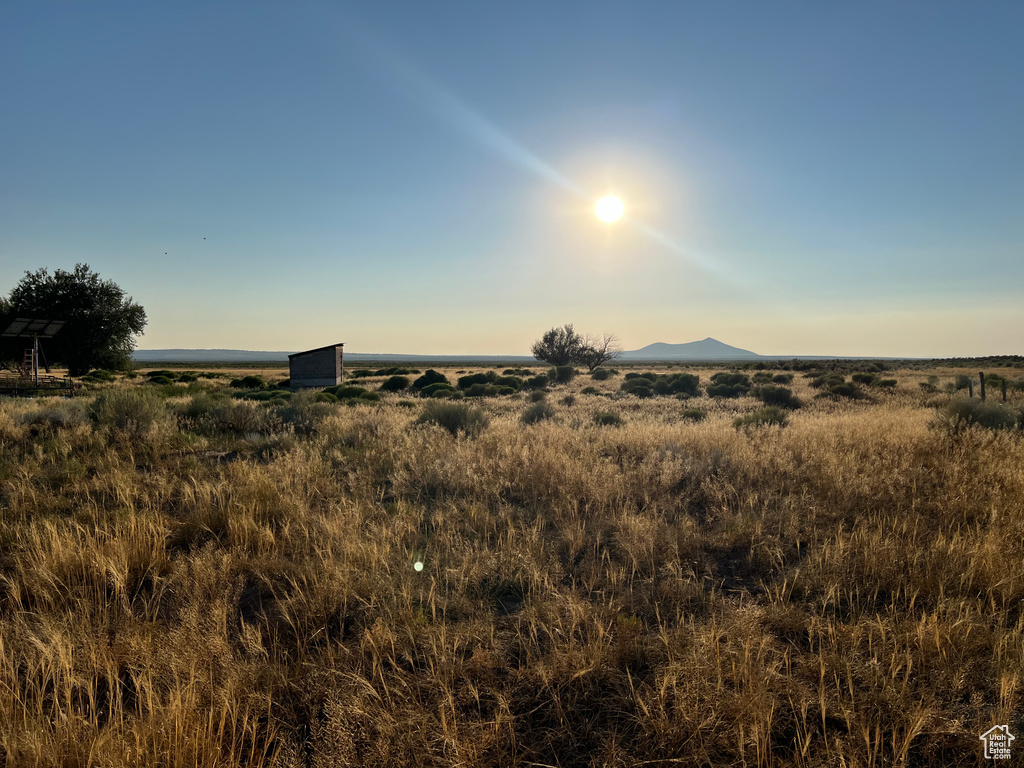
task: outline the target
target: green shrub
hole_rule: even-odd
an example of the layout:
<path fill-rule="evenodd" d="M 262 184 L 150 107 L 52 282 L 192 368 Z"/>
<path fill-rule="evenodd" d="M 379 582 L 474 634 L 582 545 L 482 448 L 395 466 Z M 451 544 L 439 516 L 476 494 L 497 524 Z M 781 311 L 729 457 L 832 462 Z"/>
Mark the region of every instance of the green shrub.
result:
<path fill-rule="evenodd" d="M 629 394 L 642 399 L 653 397 L 655 393 L 651 387 L 647 385 L 639 385 L 641 386 L 636 386 L 629 390 Z"/>
<path fill-rule="evenodd" d="M 530 393 L 529 400 L 532 402 L 539 402 L 544 400 L 547 396 L 547 392 L 543 390 L 537 390 Z"/>
<path fill-rule="evenodd" d="M 312 435 L 318 432 L 320 423 L 336 410 L 328 402 L 324 402 L 318 399 L 322 396 L 332 397 L 331 393 L 323 392 L 314 393 L 307 390 L 296 393 L 278 412 L 278 415 L 285 424 L 290 424 L 297 434 Z"/>
<path fill-rule="evenodd" d="M 111 428 L 132 437 L 141 438 L 146 436 L 155 428 L 167 421 L 168 414 L 165 402 L 154 393 L 140 389 L 116 390 L 103 392 L 91 405 L 89 411 L 91 418 L 98 426 Z"/>
<path fill-rule="evenodd" d="M 82 381 L 97 382 L 113 382 L 116 378 L 112 372 L 101 369 L 96 369 L 88 373 L 81 377 Z"/>
<path fill-rule="evenodd" d="M 958 432 L 974 426 L 990 429 L 1011 429 L 1024 427 L 1024 411 L 1015 409 L 1001 403 L 980 400 L 980 398 L 955 398 L 943 408 L 939 410 L 932 426 L 944 429 L 951 432 Z"/>
<path fill-rule="evenodd" d="M 333 394 L 325 391 L 316 393 L 313 401 L 320 403 L 338 403 L 338 398 Z"/>
<path fill-rule="evenodd" d="M 542 401 L 533 404 L 526 409 L 521 416 L 522 423 L 527 425 L 550 419 L 554 416 L 555 412 L 553 407 L 547 401 Z"/>
<path fill-rule="evenodd" d="M 657 374 L 651 372 L 639 373 L 635 372 L 625 373 L 625 380 L 645 379 L 651 383 L 655 382 L 657 378 Z"/>
<path fill-rule="evenodd" d="M 380 390 L 388 392 L 397 392 L 409 388 L 411 382 L 409 378 L 403 375 L 393 375 L 380 385 Z"/>
<path fill-rule="evenodd" d="M 772 374 L 768 372 L 764 371 L 759 371 L 753 375 L 752 380 L 754 384 L 763 384 L 771 382 Z"/>
<path fill-rule="evenodd" d="M 706 417 L 706 412 L 701 409 L 684 409 L 681 414 L 683 419 L 693 421 L 703 421 Z"/>
<path fill-rule="evenodd" d="M 502 376 L 495 379 L 493 383 L 497 386 L 502 387 L 500 386 L 508 387 L 516 391 L 520 391 L 524 386 L 524 381 L 522 378 L 514 376 Z"/>
<path fill-rule="evenodd" d="M 554 379 L 556 383 L 563 384 L 571 382 L 578 373 L 574 367 L 570 365 L 566 365 L 562 366 L 557 366 L 553 369 Z"/>
<path fill-rule="evenodd" d="M 594 423 L 599 426 L 612 426 L 617 427 L 622 425 L 625 422 L 619 414 L 612 412 L 596 412 L 593 417 Z"/>
<path fill-rule="evenodd" d="M 497 378 L 497 374 L 492 371 L 484 373 L 478 373 L 460 377 L 457 381 L 459 389 L 465 390 L 475 385 L 485 385 L 494 382 Z"/>
<path fill-rule="evenodd" d="M 772 382 L 776 384 L 785 385 L 791 384 L 794 378 L 793 374 L 788 373 L 786 374 L 777 374 L 772 377 Z"/>
<path fill-rule="evenodd" d="M 596 395 L 600 394 L 600 390 L 591 386 L 583 388 L 580 392 L 581 395 Z"/>
<path fill-rule="evenodd" d="M 147 378 L 151 378 L 159 376 L 165 377 L 171 379 L 176 378 L 177 374 L 176 372 L 168 370 L 153 370 L 147 372 L 144 374 Z"/>
<path fill-rule="evenodd" d="M 426 386 L 420 390 L 421 397 L 449 397 L 457 391 L 452 385 L 446 382 L 438 382 Z"/>
<path fill-rule="evenodd" d="M 845 384 L 845 377 L 837 373 L 831 372 L 826 374 L 816 375 L 810 383 L 810 386 L 817 389 L 823 389 L 828 390 L 835 386 Z"/>
<path fill-rule="evenodd" d="M 20 414 L 19 421 L 22 425 L 55 429 L 65 429 L 87 424 L 89 420 L 85 404 L 82 400 L 76 399 L 60 401 L 37 410 Z"/>
<path fill-rule="evenodd" d="M 752 386 L 749 377 L 744 374 L 720 372 L 711 376 L 711 382 L 706 388 L 707 395 L 711 397 L 736 398 L 748 394 Z"/>
<path fill-rule="evenodd" d="M 572 406 L 575 404 L 576 400 L 575 396 L 571 394 L 565 396 L 561 399 L 561 403 L 566 406 Z"/>
<path fill-rule="evenodd" d="M 461 433 L 471 437 L 478 435 L 490 423 L 487 415 L 482 411 L 462 403 L 432 402 L 426 405 L 416 423 L 421 424 L 435 424 L 443 428 L 456 437 Z"/>
<path fill-rule="evenodd" d="M 235 395 L 236 399 L 248 400 L 260 402 L 274 402 L 278 403 L 287 401 L 291 396 L 290 392 L 278 390 L 256 390 L 252 391 L 242 392 Z"/>
<path fill-rule="evenodd" d="M 754 388 L 752 392 L 753 396 L 760 400 L 768 406 L 776 406 L 789 409 L 795 409 L 800 407 L 801 403 L 799 399 L 795 397 L 790 389 L 776 385 L 767 384 Z"/>
<path fill-rule="evenodd" d="M 415 408 L 417 404 L 413 401 L 409 400 L 400 400 L 396 402 L 397 406 L 404 408 Z"/>
<path fill-rule="evenodd" d="M 594 380 L 603 381 L 608 379 L 619 373 L 616 369 L 597 368 L 589 374 Z"/>
<path fill-rule="evenodd" d="M 444 374 L 432 369 L 428 369 L 425 373 L 413 382 L 412 387 L 415 390 L 420 391 L 433 384 L 449 384 L 449 380 Z"/>
<path fill-rule="evenodd" d="M 850 399 L 858 399 L 863 397 L 864 395 L 857 385 L 851 382 L 843 382 L 829 386 L 826 392 L 820 394 L 819 397 L 822 396 L 842 397 Z"/>
<path fill-rule="evenodd" d="M 365 391 L 356 398 L 354 400 L 369 402 L 378 402 L 383 398 L 378 392 L 370 391 Z"/>
<path fill-rule="evenodd" d="M 754 428 L 772 426 L 786 427 L 788 420 L 787 412 L 781 408 L 773 406 L 769 406 L 759 411 L 735 419 L 733 423 L 734 427 L 738 429 L 743 428 Z"/>
<path fill-rule="evenodd" d="M 185 372 L 180 374 L 177 379 L 178 382 L 185 383 L 190 383 L 194 382 L 198 380 L 198 376 L 194 374 L 189 372 Z"/>
<path fill-rule="evenodd" d="M 246 389 L 267 389 L 267 382 L 261 376 L 253 375 L 248 375 L 240 379 L 233 379 L 230 384 L 231 388 Z"/>
<path fill-rule="evenodd" d="M 522 377 L 535 375 L 533 370 L 526 368 L 510 368 L 504 370 L 502 375 L 507 376 L 517 376 Z"/>
<path fill-rule="evenodd" d="M 150 378 L 147 383 L 157 385 L 170 385 L 174 383 L 173 380 L 165 376 L 155 376 Z"/>
<path fill-rule="evenodd" d="M 339 400 L 358 398 L 370 392 L 362 387 L 351 385 L 336 385 L 325 390 L 325 392 L 332 394 Z"/>
<path fill-rule="evenodd" d="M 538 376 L 528 379 L 525 384 L 526 388 L 533 389 L 543 389 L 550 385 L 550 378 L 545 374 L 539 374 Z"/>
<path fill-rule="evenodd" d="M 883 388 L 895 388 L 898 383 L 896 379 L 884 379 L 875 381 L 875 386 Z"/>

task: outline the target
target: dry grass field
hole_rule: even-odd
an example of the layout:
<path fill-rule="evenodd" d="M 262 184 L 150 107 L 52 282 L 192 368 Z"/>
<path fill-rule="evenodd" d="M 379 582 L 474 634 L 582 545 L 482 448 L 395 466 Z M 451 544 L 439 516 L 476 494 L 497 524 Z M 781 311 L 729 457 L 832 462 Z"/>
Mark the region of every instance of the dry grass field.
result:
<path fill-rule="evenodd" d="M 0 766 L 316 766 L 982 766 L 980 733 L 999 723 L 1024 738 L 1024 438 L 1020 429 L 932 426 L 959 369 L 886 372 L 899 386 L 868 390 L 864 399 L 819 398 L 799 372 L 791 386 L 804 403 L 784 426 L 736 428 L 733 420 L 762 406 L 751 397 L 678 399 L 617 394 L 623 375 L 597 382 L 585 375 L 548 392 L 546 416 L 524 424 L 530 394 L 461 400 L 487 416 L 469 434 L 418 421 L 432 401 L 401 392 L 358 404 L 319 402 L 309 392 L 266 403 L 235 398 L 227 377 L 156 386 L 140 378 L 92 384 L 75 399 L 0 400 Z M 355 382 L 375 390 L 386 376 Z M 695 370 L 704 386 L 717 369 Z"/>

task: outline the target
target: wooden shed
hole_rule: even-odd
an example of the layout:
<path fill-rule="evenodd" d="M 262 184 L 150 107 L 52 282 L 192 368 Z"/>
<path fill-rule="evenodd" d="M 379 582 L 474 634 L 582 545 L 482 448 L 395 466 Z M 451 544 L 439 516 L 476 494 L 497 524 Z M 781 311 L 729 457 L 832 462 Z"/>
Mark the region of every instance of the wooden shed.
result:
<path fill-rule="evenodd" d="M 306 388 L 318 388 L 335 386 L 342 383 L 344 371 L 343 362 L 343 342 L 289 355 L 290 385 L 291 389 Z"/>

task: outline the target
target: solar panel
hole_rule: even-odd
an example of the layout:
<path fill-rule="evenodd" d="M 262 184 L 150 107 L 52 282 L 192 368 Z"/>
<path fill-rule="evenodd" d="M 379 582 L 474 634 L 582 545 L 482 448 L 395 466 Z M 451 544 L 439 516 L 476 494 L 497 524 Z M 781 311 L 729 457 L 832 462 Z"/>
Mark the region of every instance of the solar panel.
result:
<path fill-rule="evenodd" d="M 28 337 L 51 338 L 64 326 L 66 321 L 60 320 L 35 319 L 27 318 L 16 318 L 1 335 L 5 337 Z"/>

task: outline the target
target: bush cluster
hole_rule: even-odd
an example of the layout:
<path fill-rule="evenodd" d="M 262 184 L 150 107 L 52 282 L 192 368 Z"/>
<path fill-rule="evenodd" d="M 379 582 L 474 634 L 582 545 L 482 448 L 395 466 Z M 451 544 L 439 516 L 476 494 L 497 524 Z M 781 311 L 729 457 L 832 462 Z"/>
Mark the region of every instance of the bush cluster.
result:
<path fill-rule="evenodd" d="M 611 426 L 618 427 L 623 425 L 624 421 L 619 414 L 612 412 L 598 412 L 594 414 L 593 419 L 594 423 L 599 426 Z"/>
<path fill-rule="evenodd" d="M 751 380 L 746 374 L 736 373 L 718 372 L 711 377 L 711 383 L 706 387 L 707 394 L 711 397 L 736 398 L 748 394 L 751 388 Z"/>
<path fill-rule="evenodd" d="M 734 427 L 738 429 L 743 428 L 754 428 L 772 426 L 786 427 L 788 421 L 788 417 L 787 413 L 784 409 L 773 406 L 769 406 L 761 410 L 735 419 L 733 423 Z"/>
<path fill-rule="evenodd" d="M 699 379 L 697 375 L 686 373 L 660 374 L 650 373 L 631 373 L 626 374 L 624 380 L 620 386 L 620 391 L 643 398 L 650 397 L 654 395 L 673 395 L 697 396 L 700 392 Z"/>
<path fill-rule="evenodd" d="M 589 374 L 594 380 L 603 381 L 613 377 L 614 376 L 619 374 L 618 369 L 597 368 Z"/>
<path fill-rule="evenodd" d="M 955 433 L 974 427 L 998 430 L 1024 429 L 1024 409 L 1014 408 L 998 402 L 983 401 L 979 398 L 955 398 L 939 411 L 931 426 Z"/>
<path fill-rule="evenodd" d="M 401 367 L 390 367 L 375 370 L 367 369 L 358 369 L 353 371 L 350 375 L 351 378 L 362 378 L 374 376 L 393 376 L 419 374 L 420 370 Z"/>
<path fill-rule="evenodd" d="M 432 402 L 427 404 L 417 420 L 416 424 L 434 424 L 443 428 L 456 437 L 461 433 L 470 437 L 476 436 L 487 427 L 489 420 L 486 414 L 481 410 L 462 403 Z"/>
<path fill-rule="evenodd" d="M 522 423 L 527 425 L 551 419 L 555 413 L 554 409 L 546 400 L 542 400 L 531 405 L 522 413 L 521 418 Z"/>
<path fill-rule="evenodd" d="M 425 373 L 417 378 L 412 384 L 413 390 L 420 392 L 431 385 L 436 384 L 441 384 L 450 385 L 450 383 L 445 375 L 433 369 L 428 369 Z"/>
<path fill-rule="evenodd" d="M 801 407 L 801 401 L 793 393 L 791 389 L 773 384 L 765 384 L 760 386 L 754 387 L 751 393 L 754 397 L 760 400 L 768 406 L 775 406 L 790 409 L 795 409 Z"/>

